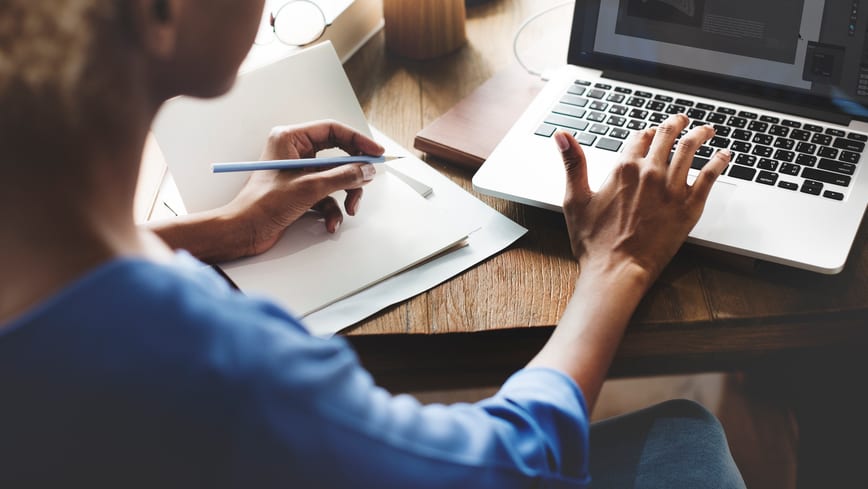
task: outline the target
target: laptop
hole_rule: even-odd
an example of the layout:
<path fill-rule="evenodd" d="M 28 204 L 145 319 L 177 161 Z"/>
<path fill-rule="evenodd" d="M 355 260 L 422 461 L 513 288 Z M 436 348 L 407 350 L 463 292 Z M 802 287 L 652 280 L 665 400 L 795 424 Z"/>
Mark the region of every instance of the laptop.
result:
<path fill-rule="evenodd" d="M 560 155 L 551 136 L 559 129 L 572 132 L 586 151 L 591 188 L 595 190 L 604 182 L 632 132 L 659 124 L 671 114 L 684 113 L 691 119 L 691 125 L 714 124 L 718 134 L 698 151 L 688 183 L 717 148 L 730 148 L 734 159 L 713 188 L 703 216 L 690 234 L 687 242 L 820 273 L 835 274 L 843 269 L 868 204 L 868 121 L 868 0 L 583 0 L 575 5 L 567 64 L 550 74 L 546 85 L 472 179 L 474 188 L 481 193 L 561 212 L 566 180 Z"/>

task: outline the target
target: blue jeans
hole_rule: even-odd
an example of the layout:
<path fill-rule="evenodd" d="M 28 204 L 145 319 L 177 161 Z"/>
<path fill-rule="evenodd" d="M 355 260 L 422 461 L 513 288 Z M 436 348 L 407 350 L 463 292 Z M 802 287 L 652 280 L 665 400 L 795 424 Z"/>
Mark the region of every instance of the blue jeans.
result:
<path fill-rule="evenodd" d="M 625 415 L 612 418 L 593 424 L 590 433 L 590 466 L 593 489 L 648 488 L 709 488 L 744 489 L 745 485 L 731 455 L 722 427 L 714 416 L 699 404 L 684 400 L 674 400 Z"/>

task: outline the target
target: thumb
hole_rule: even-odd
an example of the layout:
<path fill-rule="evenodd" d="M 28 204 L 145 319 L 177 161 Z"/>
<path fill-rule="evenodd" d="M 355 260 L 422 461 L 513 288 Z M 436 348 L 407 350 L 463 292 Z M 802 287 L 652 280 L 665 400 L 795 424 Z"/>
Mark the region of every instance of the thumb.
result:
<path fill-rule="evenodd" d="M 586 157 L 580 145 L 570 134 L 560 130 L 555 133 L 554 138 L 557 145 L 562 155 L 566 173 L 567 180 L 566 197 L 568 198 L 576 194 L 583 195 L 591 195 L 588 179 Z"/>

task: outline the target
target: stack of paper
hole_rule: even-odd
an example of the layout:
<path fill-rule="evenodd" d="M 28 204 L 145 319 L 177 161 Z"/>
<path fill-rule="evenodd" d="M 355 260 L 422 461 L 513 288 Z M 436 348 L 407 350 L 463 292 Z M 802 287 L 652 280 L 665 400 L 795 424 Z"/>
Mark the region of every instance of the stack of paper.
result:
<path fill-rule="evenodd" d="M 326 43 L 244 75 L 229 95 L 209 102 L 181 97 L 169 102 L 159 115 L 153 128 L 187 211 L 197 211 L 217 207 L 230 201 L 247 180 L 244 173 L 212 174 L 210 167 L 213 162 L 256 159 L 272 126 L 329 118 L 338 120 L 382 142 L 390 154 L 401 154 L 407 157 L 379 167 L 379 174 L 365 189 L 358 217 L 346 217 L 337 234 L 329 234 L 313 212 L 292 225 L 275 247 L 264 254 L 220 265 L 244 293 L 267 295 L 306 319 L 305 324 L 317 334 L 330 335 L 388 306 L 429 289 L 508 246 L 526 231 L 479 201 L 381 134 L 373 136 L 334 50 Z"/>

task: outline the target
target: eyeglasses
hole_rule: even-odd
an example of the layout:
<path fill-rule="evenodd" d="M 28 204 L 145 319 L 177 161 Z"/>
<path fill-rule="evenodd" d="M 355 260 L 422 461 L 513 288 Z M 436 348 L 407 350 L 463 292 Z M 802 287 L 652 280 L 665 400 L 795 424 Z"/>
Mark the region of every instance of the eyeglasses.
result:
<path fill-rule="evenodd" d="M 263 45 L 271 43 L 275 38 L 286 45 L 293 46 L 303 46 L 313 43 L 321 38 L 327 27 L 331 25 L 327 21 L 324 13 L 318 4 L 310 0 L 292 0 L 273 10 L 264 21 L 255 40 L 255 44 Z"/>

